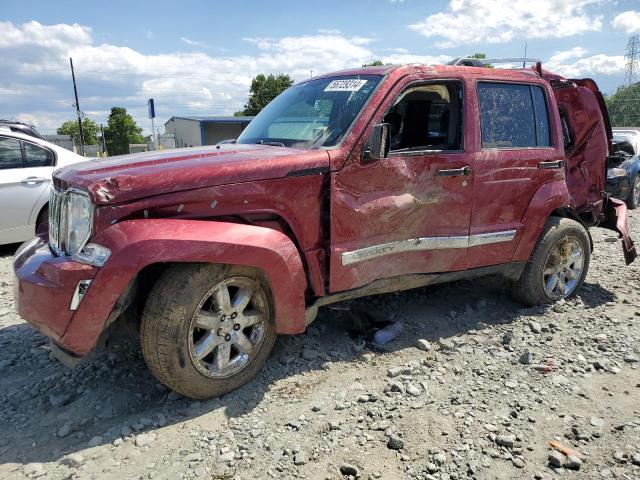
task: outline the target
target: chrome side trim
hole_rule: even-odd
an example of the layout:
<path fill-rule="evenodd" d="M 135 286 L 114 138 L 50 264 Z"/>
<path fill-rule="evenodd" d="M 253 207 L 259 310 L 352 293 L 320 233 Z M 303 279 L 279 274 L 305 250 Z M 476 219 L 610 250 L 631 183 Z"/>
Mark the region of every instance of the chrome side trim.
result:
<path fill-rule="evenodd" d="M 396 253 L 415 251 L 466 248 L 475 246 L 512 241 L 516 234 L 516 230 L 508 230 L 510 231 L 493 232 L 468 236 L 457 236 L 425 237 L 414 239 L 403 240 L 376 245 L 341 253 L 341 259 L 342 265 L 345 266 L 371 259 Z"/>
<path fill-rule="evenodd" d="M 489 244 L 496 243 L 508 242 L 513 240 L 516 234 L 516 230 L 507 230 L 509 231 L 492 232 L 488 233 L 471 235 L 469 238 L 469 247 Z"/>

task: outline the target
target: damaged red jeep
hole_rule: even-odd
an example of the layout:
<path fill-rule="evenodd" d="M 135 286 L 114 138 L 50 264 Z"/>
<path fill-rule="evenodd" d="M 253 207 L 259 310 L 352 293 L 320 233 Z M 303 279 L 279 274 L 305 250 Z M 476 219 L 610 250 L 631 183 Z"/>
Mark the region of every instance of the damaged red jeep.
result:
<path fill-rule="evenodd" d="M 636 256 L 628 231 L 626 205 L 604 194 L 611 130 L 602 97 L 592 79 L 569 80 L 545 71 L 538 64 L 532 68 L 512 70 L 479 67 L 406 65 L 363 68 L 319 76 L 296 84 L 271 102 L 233 143 L 117 157 L 69 166 L 55 173 L 49 208 L 49 230 L 22 246 L 15 255 L 15 303 L 21 316 L 52 340 L 52 352 L 68 365 L 86 356 L 129 321 L 138 326 L 143 355 L 152 373 L 165 385 L 190 398 L 208 398 L 234 390 L 255 376 L 270 353 L 277 334 L 300 334 L 314 319 L 319 307 L 336 301 L 499 273 L 512 283 L 515 298 L 530 306 L 576 296 L 587 273 L 592 249 L 589 227 L 602 226 L 619 232 L 627 264 Z"/>

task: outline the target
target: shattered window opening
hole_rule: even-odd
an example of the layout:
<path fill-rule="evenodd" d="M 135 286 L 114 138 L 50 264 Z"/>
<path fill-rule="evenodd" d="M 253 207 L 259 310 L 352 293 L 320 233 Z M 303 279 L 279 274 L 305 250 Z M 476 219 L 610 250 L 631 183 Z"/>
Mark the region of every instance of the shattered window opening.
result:
<path fill-rule="evenodd" d="M 551 146 L 549 125 L 548 110 L 545 94 L 541 87 L 536 85 L 481 82 L 477 84 L 483 148 L 508 148 L 547 147 Z"/>
<path fill-rule="evenodd" d="M 390 124 L 391 143 L 390 148 L 391 152 L 430 150 L 461 150 L 461 122 L 462 118 L 461 97 L 461 87 L 454 83 L 442 83 L 440 84 L 429 84 L 411 87 L 401 93 L 385 116 L 383 121 Z"/>

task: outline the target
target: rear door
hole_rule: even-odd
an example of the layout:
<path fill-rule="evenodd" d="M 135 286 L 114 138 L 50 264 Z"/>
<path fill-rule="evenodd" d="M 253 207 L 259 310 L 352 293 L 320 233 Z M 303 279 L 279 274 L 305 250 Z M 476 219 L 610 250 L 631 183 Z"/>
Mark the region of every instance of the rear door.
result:
<path fill-rule="evenodd" d="M 557 145 L 559 139 L 553 133 L 556 119 L 550 113 L 549 91 L 544 85 L 515 82 L 499 82 L 479 79 L 476 86 L 479 135 L 476 139 L 474 158 L 474 199 L 470 230 L 469 267 L 478 267 L 510 262 L 523 228 L 522 219 L 533 195 L 544 183 L 565 178 L 562 146 Z"/>

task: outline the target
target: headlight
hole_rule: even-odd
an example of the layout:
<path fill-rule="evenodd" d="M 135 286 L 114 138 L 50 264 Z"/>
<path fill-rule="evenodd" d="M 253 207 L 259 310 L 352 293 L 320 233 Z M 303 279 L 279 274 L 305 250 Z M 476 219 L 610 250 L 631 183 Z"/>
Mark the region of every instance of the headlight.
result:
<path fill-rule="evenodd" d="M 609 168 L 607 171 L 607 179 L 619 178 L 620 177 L 625 177 L 627 176 L 627 172 L 625 169 L 621 168 Z"/>
<path fill-rule="evenodd" d="M 69 255 L 73 255 L 79 253 L 88 241 L 91 235 L 93 216 L 93 211 L 92 204 L 87 194 L 77 191 L 68 191 L 63 216 L 66 219 L 61 223 L 66 224 L 65 252 Z"/>

